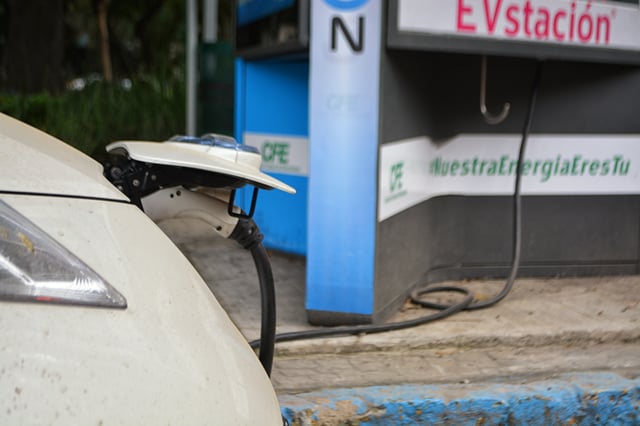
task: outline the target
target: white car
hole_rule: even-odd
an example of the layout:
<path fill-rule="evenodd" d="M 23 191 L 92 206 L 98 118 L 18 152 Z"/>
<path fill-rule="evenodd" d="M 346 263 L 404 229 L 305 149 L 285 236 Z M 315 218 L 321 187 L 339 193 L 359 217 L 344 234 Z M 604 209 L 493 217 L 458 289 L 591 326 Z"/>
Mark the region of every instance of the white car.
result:
<path fill-rule="evenodd" d="M 0 424 L 165 425 L 210 424 L 223 425 L 282 425 L 279 404 L 269 379 L 244 337 L 237 330 L 194 268 L 162 231 L 103 176 L 103 166 L 59 140 L 0 113 Z"/>

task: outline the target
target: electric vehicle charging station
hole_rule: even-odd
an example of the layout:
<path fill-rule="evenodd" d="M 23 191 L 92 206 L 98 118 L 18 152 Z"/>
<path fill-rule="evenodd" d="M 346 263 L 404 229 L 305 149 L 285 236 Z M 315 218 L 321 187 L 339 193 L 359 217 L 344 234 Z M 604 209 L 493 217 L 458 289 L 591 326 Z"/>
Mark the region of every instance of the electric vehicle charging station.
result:
<path fill-rule="evenodd" d="M 640 263 L 640 180 L 640 67 L 640 4 L 636 1 L 466 0 L 312 1 L 294 0 L 271 3 L 272 9 L 256 9 L 257 2 L 240 2 L 237 7 L 236 138 L 273 154 L 263 158 L 263 168 L 299 191 L 288 203 L 263 201 L 255 212 L 270 247 L 307 256 L 306 307 L 309 322 L 326 325 L 381 322 L 397 309 L 412 289 L 426 281 L 505 276 L 510 264 L 511 206 L 518 144 L 537 60 L 545 61 L 527 152 L 522 167 L 523 223 L 521 275 L 568 275 L 637 274 Z M 511 105 L 502 120 L 497 118 L 507 102 Z"/>

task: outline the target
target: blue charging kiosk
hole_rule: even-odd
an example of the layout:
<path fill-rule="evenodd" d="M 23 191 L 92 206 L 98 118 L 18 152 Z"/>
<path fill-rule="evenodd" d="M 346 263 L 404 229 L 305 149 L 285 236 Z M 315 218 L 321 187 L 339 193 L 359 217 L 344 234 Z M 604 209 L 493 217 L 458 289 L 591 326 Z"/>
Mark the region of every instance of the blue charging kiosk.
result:
<path fill-rule="evenodd" d="M 247 61 L 240 59 L 236 61 L 236 76 L 237 98 L 243 100 L 236 103 L 236 134 L 239 140 L 259 148 L 263 156 L 263 169 L 294 187 L 298 193 L 294 196 L 284 196 L 274 191 L 261 191 L 259 204 L 263 207 L 256 210 L 255 217 L 264 232 L 266 246 L 301 255 L 306 255 L 307 233 L 308 163 L 308 60 L 299 58 L 280 58 L 272 60 Z M 245 193 L 244 197 L 250 197 L 251 193 Z"/>
<path fill-rule="evenodd" d="M 640 3 L 636 0 L 597 2 L 582 0 L 445 1 L 439 0 L 249 0 L 236 2 L 236 138 L 261 150 L 264 170 L 297 189 L 296 196 L 262 190 L 256 214 L 268 247 L 307 256 L 306 307 L 309 322 L 326 325 L 381 322 L 398 309 L 412 288 L 427 281 L 507 275 L 510 261 L 510 209 L 514 162 L 536 60 L 547 60 L 534 122 L 523 181 L 524 241 L 521 275 L 638 273 L 640 269 L 640 125 Z M 498 124 L 487 123 L 478 109 L 482 57 L 488 57 L 487 108 L 498 112 L 508 100 L 512 111 Z"/>

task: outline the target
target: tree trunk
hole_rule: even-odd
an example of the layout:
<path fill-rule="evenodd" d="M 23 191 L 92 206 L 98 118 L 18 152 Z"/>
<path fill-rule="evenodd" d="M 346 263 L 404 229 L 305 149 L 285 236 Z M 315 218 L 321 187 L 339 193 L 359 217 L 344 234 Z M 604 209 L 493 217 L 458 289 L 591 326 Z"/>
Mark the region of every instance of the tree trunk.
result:
<path fill-rule="evenodd" d="M 7 41 L 3 60 L 5 80 L 2 85 L 5 90 L 24 93 L 32 93 L 44 91 L 56 92 L 63 88 L 64 82 L 63 64 L 64 48 L 63 32 L 64 28 L 64 15 L 63 0 L 9 0 L 7 3 L 9 16 L 7 32 Z"/>
<path fill-rule="evenodd" d="M 97 0 L 97 15 L 100 38 L 100 45 L 101 59 L 104 77 L 106 82 L 111 82 L 113 78 L 111 59 L 109 44 L 109 35 L 107 23 L 107 16 L 108 0 Z"/>

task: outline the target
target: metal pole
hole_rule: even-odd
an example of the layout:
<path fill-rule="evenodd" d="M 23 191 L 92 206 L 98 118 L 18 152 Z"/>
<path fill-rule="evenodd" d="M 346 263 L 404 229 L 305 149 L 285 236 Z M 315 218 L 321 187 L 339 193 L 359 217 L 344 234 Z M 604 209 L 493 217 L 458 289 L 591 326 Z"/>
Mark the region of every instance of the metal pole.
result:
<path fill-rule="evenodd" d="M 196 62 L 197 44 L 197 0 L 187 0 L 186 7 L 187 28 L 186 53 L 186 120 L 186 133 L 189 135 L 196 135 L 196 92 L 197 70 Z"/>
<path fill-rule="evenodd" d="M 218 37 L 218 0 L 204 0 L 204 12 L 203 35 L 203 40 L 206 42 L 216 42 Z"/>

